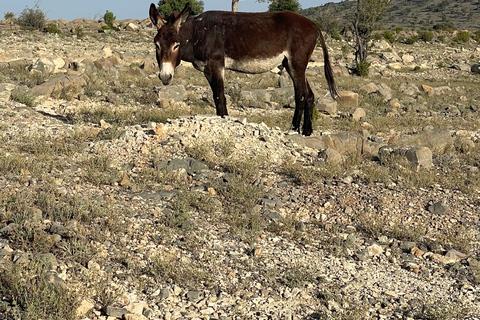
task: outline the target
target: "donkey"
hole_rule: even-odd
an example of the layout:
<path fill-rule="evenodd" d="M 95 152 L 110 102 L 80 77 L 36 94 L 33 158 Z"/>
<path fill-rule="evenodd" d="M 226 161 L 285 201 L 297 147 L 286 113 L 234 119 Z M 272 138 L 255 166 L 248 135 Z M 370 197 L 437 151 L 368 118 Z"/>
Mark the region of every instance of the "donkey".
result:
<path fill-rule="evenodd" d="M 172 82 L 175 70 L 182 60 L 192 63 L 197 70 L 203 72 L 212 89 L 217 116 L 228 116 L 224 91 L 224 69 L 251 74 L 266 72 L 282 64 L 293 80 L 295 95 L 295 109 L 292 125 L 293 130 L 300 131 L 300 124 L 303 112 L 304 116 L 302 132 L 306 137 L 312 134 L 312 119 L 314 104 L 314 95 L 306 78 L 306 68 L 318 40 L 323 50 L 325 75 L 330 93 L 334 99 L 338 96 L 328 53 L 322 33 L 315 23 L 298 14 L 289 11 L 270 13 L 245 13 L 221 11 L 208 11 L 196 16 L 191 16 L 191 7 L 187 4 L 181 13 L 173 13 L 165 22 L 152 2 L 149 12 L 150 18 L 157 31 L 154 41 L 156 48 L 156 56 L 159 68 L 159 78 L 165 86 Z"/>

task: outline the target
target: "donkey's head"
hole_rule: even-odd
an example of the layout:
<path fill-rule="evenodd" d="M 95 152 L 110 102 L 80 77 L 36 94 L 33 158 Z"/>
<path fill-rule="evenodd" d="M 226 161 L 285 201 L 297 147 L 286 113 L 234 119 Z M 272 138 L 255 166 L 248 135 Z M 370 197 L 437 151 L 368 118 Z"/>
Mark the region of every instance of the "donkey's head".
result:
<path fill-rule="evenodd" d="M 154 41 L 156 48 L 156 56 L 160 72 L 159 77 L 163 84 L 166 85 L 170 84 L 173 78 L 175 68 L 181 63 L 180 46 L 180 42 L 179 31 L 181 26 L 188 18 L 191 10 L 189 5 L 187 4 L 181 13 L 177 14 L 173 13 L 166 22 L 162 18 L 156 8 L 155 4 L 152 3 L 149 12 L 151 21 L 157 27 L 157 34 L 154 39 Z"/>

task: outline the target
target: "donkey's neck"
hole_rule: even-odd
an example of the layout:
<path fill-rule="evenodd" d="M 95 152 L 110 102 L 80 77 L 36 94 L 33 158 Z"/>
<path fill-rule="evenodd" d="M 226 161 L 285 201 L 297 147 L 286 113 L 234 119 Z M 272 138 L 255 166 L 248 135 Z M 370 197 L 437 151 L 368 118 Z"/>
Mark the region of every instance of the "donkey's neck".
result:
<path fill-rule="evenodd" d="M 181 60 L 189 62 L 194 62 L 194 49 L 193 51 L 194 45 L 193 41 L 194 27 L 194 19 L 190 16 L 182 25 L 180 28 L 179 33 L 181 52 Z"/>

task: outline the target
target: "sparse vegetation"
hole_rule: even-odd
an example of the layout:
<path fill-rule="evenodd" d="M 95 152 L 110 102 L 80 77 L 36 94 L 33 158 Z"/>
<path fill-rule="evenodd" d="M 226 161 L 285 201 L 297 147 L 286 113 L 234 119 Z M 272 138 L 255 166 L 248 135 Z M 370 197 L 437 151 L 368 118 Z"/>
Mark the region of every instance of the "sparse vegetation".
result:
<path fill-rule="evenodd" d="M 63 33 L 61 31 L 56 24 L 52 23 L 51 23 L 47 25 L 46 26 L 46 31 L 51 34 L 59 34 Z"/>
<path fill-rule="evenodd" d="M 4 15 L 4 19 L 7 20 L 9 20 L 14 19 L 15 15 L 13 12 L 6 12 Z"/>
<path fill-rule="evenodd" d="M 29 107 L 34 107 L 36 106 L 35 97 L 30 94 L 29 92 L 24 90 L 18 89 L 19 90 L 12 91 L 11 96 L 10 98 L 14 101 L 21 103 Z"/>
<path fill-rule="evenodd" d="M 39 7 L 38 1 L 32 8 L 25 8 L 20 14 L 16 21 L 20 26 L 26 29 L 43 31 L 45 27 L 46 23 L 46 15 Z"/>
<path fill-rule="evenodd" d="M 118 30 L 118 28 L 114 26 L 114 21 L 116 20 L 116 16 L 111 12 L 107 10 L 103 17 L 103 21 L 104 21 L 106 25 L 102 27 L 104 31 L 105 30 Z"/>
<path fill-rule="evenodd" d="M 459 43 L 465 43 L 469 41 L 471 37 L 470 33 L 467 31 L 459 31 L 456 36 L 455 36 L 453 40 Z"/>
<path fill-rule="evenodd" d="M 147 318 L 161 318 L 168 309 L 173 319 L 180 315 L 178 306 L 190 305 L 187 316 L 219 318 L 224 314 L 239 318 L 260 317 L 283 318 L 288 315 L 270 310 L 287 306 L 300 318 L 365 319 L 381 316 L 453 320 L 467 317 L 465 306 L 475 309 L 477 305 L 467 299 L 455 302 L 480 283 L 476 218 L 480 180 L 480 149 L 478 145 L 478 76 L 449 68 L 460 61 L 477 62 L 475 32 L 471 30 L 467 43 L 442 29 L 377 28 L 371 36 L 394 44 L 387 49 L 374 46 L 363 77 L 350 77 L 342 70 L 336 78 L 342 90 L 359 92 L 359 106 L 367 113 L 358 122 L 352 118 L 357 107 L 339 106 L 334 116 L 314 111 L 314 136 L 305 138 L 291 132 L 293 89 L 277 87 L 278 74 L 247 75 L 226 71 L 230 117 L 216 118 L 207 81 L 200 71 L 181 65 L 173 85 L 183 85 L 188 92 L 182 102 L 166 99 L 152 62 L 150 37 L 134 37 L 127 32 L 101 33 L 86 27 L 81 42 L 70 36 L 53 37 L 41 32 L 19 31 L 6 37 L 4 51 L 15 43 L 15 50 L 24 49 L 37 42 L 41 48 L 66 41 L 62 53 L 70 57 L 72 47 L 91 58 L 110 46 L 122 65 L 100 71 L 85 57 L 81 71 L 67 70 L 68 77 L 82 73 L 87 83 L 85 87 L 66 86 L 45 97 L 30 101 L 30 89 L 44 82 L 47 76 L 27 71 L 37 52 L 26 59 L 0 63 L 0 142 L 0 295 L 0 319 L 75 319 L 80 300 L 87 305 L 84 317 L 105 316 L 115 308 L 129 308 Z M 434 150 L 430 169 L 415 165 L 400 153 L 378 158 L 374 148 L 405 143 L 401 139 L 438 131 L 452 140 L 444 149 Z M 313 62 L 307 72 L 312 89 L 320 100 L 326 92 L 321 67 Z M 244 101 L 244 91 L 268 88 L 269 100 L 264 109 L 253 107 Z M 327 39 L 333 61 L 343 61 L 354 52 L 343 40 Z M 414 288 L 404 296 L 397 291 L 412 279 L 433 288 L 427 298 Z M 323 151 L 327 147 L 341 151 L 340 160 L 330 162 Z M 445 254 L 454 248 L 467 256 L 454 261 Z M 433 203 L 446 203 L 446 212 L 430 210 Z M 385 285 L 379 287 L 364 280 L 379 276 Z M 364 87 L 373 82 L 380 90 L 369 94 Z M 462 286 L 440 286 L 445 280 Z M 319 50 L 311 58 L 321 61 Z M 466 50 L 452 50 L 451 43 Z M 416 45 L 404 45 L 410 37 Z M 382 253 L 369 252 L 373 245 Z M 126 53 L 115 51 L 122 45 Z M 176 306 L 164 307 L 173 300 Z"/>
<path fill-rule="evenodd" d="M 13 304 L 13 307 L 2 310 L 2 314 L 9 318 L 34 319 L 59 319 L 72 320 L 77 319 L 76 308 L 79 303 L 78 297 L 75 293 L 65 289 L 62 285 L 51 283 L 48 278 L 48 271 L 45 267 L 34 262 L 30 262 L 25 266 L 17 266 L 11 265 L 0 269 L 0 293 L 3 297 L 2 301 L 6 301 Z"/>
<path fill-rule="evenodd" d="M 431 31 L 420 31 L 418 35 L 419 39 L 425 42 L 431 42 L 433 40 L 434 36 L 433 32 Z"/>
<path fill-rule="evenodd" d="M 388 42 L 393 43 L 395 42 L 395 39 L 393 35 L 390 31 L 385 31 L 383 35 L 383 36 Z"/>

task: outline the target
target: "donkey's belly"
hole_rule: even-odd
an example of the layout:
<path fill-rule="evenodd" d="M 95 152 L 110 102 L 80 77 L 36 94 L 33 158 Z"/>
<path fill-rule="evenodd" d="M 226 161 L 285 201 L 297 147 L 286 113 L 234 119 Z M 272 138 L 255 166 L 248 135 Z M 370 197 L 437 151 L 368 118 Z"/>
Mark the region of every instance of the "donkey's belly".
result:
<path fill-rule="evenodd" d="M 281 54 L 271 57 L 244 58 L 243 59 L 235 60 L 227 56 L 225 58 L 225 68 L 231 70 L 247 73 L 260 73 L 267 72 L 278 66 L 282 64 L 282 62 L 287 56 L 287 52 L 282 52 Z"/>

